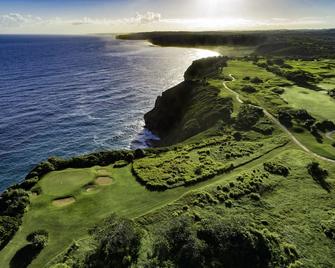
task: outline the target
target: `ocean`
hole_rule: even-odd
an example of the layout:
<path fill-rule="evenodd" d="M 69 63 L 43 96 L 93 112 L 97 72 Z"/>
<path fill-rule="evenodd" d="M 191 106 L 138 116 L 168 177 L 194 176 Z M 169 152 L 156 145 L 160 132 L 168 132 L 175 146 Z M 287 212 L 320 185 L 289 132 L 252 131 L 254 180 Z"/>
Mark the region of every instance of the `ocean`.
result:
<path fill-rule="evenodd" d="M 51 156 L 57 156 L 66 158 L 95 151 L 146 147 L 151 139 L 157 138 L 144 128 L 143 115 L 153 108 L 156 98 L 165 90 L 175 85 L 183 80 L 183 74 L 192 61 L 200 58 L 217 55 L 216 53 L 204 50 L 183 48 L 160 48 L 143 41 L 121 41 L 109 36 L 0 36 L 0 192 L 9 186 L 22 180 L 35 165 Z"/>

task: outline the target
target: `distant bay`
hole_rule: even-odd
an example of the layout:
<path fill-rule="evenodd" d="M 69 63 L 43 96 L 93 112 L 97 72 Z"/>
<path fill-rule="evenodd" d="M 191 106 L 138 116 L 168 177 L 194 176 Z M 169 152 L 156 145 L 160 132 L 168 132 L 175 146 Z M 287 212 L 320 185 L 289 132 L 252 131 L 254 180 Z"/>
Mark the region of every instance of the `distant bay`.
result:
<path fill-rule="evenodd" d="M 138 147 L 144 147 L 151 134 L 143 130 L 143 115 L 153 107 L 156 97 L 165 90 L 181 81 L 184 72 L 194 59 L 216 55 L 216 53 L 203 50 L 183 48 L 159 48 L 142 41 L 120 41 L 108 36 L 0 36 L 0 192 L 12 184 L 20 181 L 33 166 L 51 156 L 69 157 L 94 151 Z"/>

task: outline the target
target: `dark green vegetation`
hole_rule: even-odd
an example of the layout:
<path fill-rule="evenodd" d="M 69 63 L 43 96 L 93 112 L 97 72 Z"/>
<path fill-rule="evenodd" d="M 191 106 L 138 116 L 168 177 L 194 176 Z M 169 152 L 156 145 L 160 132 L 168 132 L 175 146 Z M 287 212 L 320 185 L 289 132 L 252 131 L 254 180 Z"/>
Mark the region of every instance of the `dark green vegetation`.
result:
<path fill-rule="evenodd" d="M 287 56 L 297 58 L 309 57 L 307 58 L 320 57 L 333 58 L 335 54 L 335 29 L 325 30 L 277 31 L 260 31 L 238 32 L 156 32 L 131 34 L 118 36 L 119 39 L 138 40 L 147 40 L 156 45 L 165 46 L 203 47 L 217 47 L 221 46 L 244 47 L 252 47 L 256 55 L 263 56 Z"/>
<path fill-rule="evenodd" d="M 146 126 L 162 138 L 153 148 L 144 150 L 103 152 L 65 160 L 52 158 L 37 166 L 20 185 L 15 185 L 2 194 L 0 200 L 0 239 L 1 244 L 0 263 L 1 267 L 157 267 L 291 267 L 335 267 L 335 212 L 334 205 L 335 165 L 334 128 L 335 109 L 333 96 L 335 60 L 321 58 L 330 49 L 331 35 L 318 50 L 310 46 L 323 38 L 325 31 L 316 32 L 296 32 L 297 37 L 289 32 L 262 33 L 266 38 L 249 33 L 235 37 L 233 44 L 240 42 L 256 45 L 260 42 L 269 42 L 279 37 L 290 43 L 283 53 L 293 53 L 293 38 L 312 38 L 301 53 L 319 53 L 318 60 L 270 57 L 251 56 L 240 58 L 217 57 L 194 62 L 186 72 L 184 82 L 165 92 L 158 98 L 154 109 L 145 116 Z M 272 54 L 277 54 L 282 44 L 274 47 Z M 214 42 L 217 33 L 207 33 L 213 36 L 210 42 Z M 195 38 L 190 35 L 187 42 Z"/>

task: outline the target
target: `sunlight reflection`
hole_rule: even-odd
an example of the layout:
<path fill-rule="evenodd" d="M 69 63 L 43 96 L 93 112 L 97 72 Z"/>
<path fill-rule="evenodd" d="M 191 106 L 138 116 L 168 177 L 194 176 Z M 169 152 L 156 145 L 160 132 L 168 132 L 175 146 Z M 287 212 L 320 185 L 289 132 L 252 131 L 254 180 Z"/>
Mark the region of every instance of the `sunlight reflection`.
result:
<path fill-rule="evenodd" d="M 209 50 L 201 49 L 196 49 L 195 53 L 197 58 L 203 58 L 212 57 L 219 56 L 221 55 L 217 52 Z"/>

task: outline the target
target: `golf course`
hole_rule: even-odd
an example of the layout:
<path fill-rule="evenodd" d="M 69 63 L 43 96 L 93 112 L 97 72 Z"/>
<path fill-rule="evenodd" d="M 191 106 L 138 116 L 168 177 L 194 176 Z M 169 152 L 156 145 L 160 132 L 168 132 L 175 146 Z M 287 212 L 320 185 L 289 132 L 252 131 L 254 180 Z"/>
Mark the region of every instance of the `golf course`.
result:
<path fill-rule="evenodd" d="M 335 100 L 331 93 L 335 88 L 335 60 L 322 55 L 311 59 L 253 54 L 257 49 L 255 44 L 252 48 L 238 47 L 238 56 L 208 58 L 195 61 L 185 73 L 183 82 L 164 92 L 157 100 L 154 108 L 145 115 L 146 127 L 161 138 L 151 148 L 132 150 L 98 152 L 69 159 L 51 158 L 36 166 L 21 183 L 10 187 L 0 198 L 1 235 L 0 267 L 51 267 L 55 268 L 82 267 L 301 267 L 334 267 L 335 259 L 335 191 Z M 144 38 L 155 43 L 156 35 L 150 38 L 134 35 L 133 39 Z M 167 39 L 173 46 L 171 35 L 163 36 L 159 43 Z M 233 48 L 222 46 L 221 51 L 233 52 Z M 102 266 L 101 262 L 108 262 L 108 266 Z"/>

